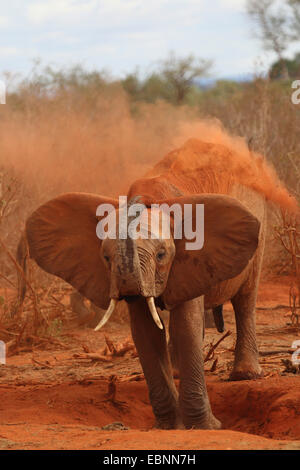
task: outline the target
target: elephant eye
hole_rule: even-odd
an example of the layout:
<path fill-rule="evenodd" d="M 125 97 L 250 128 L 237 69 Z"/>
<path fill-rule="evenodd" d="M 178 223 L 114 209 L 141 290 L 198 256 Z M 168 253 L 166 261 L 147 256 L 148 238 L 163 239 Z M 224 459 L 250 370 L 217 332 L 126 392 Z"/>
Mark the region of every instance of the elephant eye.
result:
<path fill-rule="evenodd" d="M 103 256 L 107 263 L 109 263 L 110 259 L 108 255 L 105 255 Z"/>
<path fill-rule="evenodd" d="M 162 249 L 158 251 L 156 255 L 157 260 L 160 261 L 165 257 L 166 253 L 167 252 L 163 249 Z"/>

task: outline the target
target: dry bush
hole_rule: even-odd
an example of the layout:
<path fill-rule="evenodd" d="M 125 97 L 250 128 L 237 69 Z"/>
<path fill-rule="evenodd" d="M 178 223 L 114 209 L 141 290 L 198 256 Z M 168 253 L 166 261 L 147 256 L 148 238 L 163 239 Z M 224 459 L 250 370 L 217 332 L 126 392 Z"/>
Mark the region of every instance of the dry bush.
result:
<path fill-rule="evenodd" d="M 260 78 L 258 78 L 252 82 L 240 86 L 227 96 L 225 100 L 209 94 L 201 101 L 200 110 L 205 117 L 210 116 L 219 119 L 231 134 L 243 136 L 250 144 L 251 148 L 265 156 L 275 167 L 279 176 L 284 182 L 290 191 L 300 197 L 300 181 L 299 177 L 300 159 L 300 141 L 299 137 L 300 119 L 300 107 L 295 105 L 291 101 L 292 88 L 290 83 L 274 82 Z"/>
<path fill-rule="evenodd" d="M 291 324 L 300 328 L 300 219 L 299 214 L 295 216 L 282 212 L 281 223 L 275 230 L 276 237 L 281 244 L 287 255 L 290 267 L 291 281 L 289 299 L 291 310 Z"/>
<path fill-rule="evenodd" d="M 287 82 L 273 82 L 258 77 L 254 82 L 238 85 L 234 85 L 230 91 L 218 97 L 214 92 L 209 92 L 201 99 L 200 110 L 202 115 L 217 118 L 232 134 L 243 136 L 249 143 L 251 149 L 260 153 L 274 166 L 280 178 L 285 184 L 289 191 L 300 201 L 300 141 L 299 137 L 300 121 L 300 107 L 291 103 L 291 85 Z M 269 206 L 268 211 L 268 222 L 267 240 L 264 261 L 264 274 L 286 274 L 291 272 L 289 257 L 284 249 L 275 236 L 274 228 L 282 223 L 281 214 L 276 207 Z"/>

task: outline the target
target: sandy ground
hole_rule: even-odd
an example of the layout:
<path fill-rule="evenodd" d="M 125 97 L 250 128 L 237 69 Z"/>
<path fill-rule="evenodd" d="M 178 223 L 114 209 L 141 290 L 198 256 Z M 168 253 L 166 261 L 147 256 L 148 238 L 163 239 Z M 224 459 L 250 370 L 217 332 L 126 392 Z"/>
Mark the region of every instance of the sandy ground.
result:
<path fill-rule="evenodd" d="M 219 431 L 190 430 L 186 431 L 176 430 L 165 431 L 154 429 L 154 420 L 148 397 L 147 388 L 138 359 L 132 349 L 121 357 L 107 357 L 106 361 L 95 360 L 87 354 L 99 353 L 105 346 L 105 334 L 116 346 L 130 337 L 129 325 L 110 323 L 98 334 L 88 327 L 61 333 L 56 344 L 47 344 L 44 349 L 37 349 L 9 357 L 6 365 L 0 365 L 0 449 L 175 449 L 300 449 L 300 376 L 286 371 L 281 359 L 291 359 L 291 343 L 300 338 L 300 330 L 290 325 L 289 309 L 273 307 L 288 304 L 289 283 L 284 278 L 261 283 L 258 301 L 257 320 L 258 339 L 261 356 L 260 361 L 266 376 L 256 381 L 228 382 L 228 376 L 232 364 L 235 339 L 234 318 L 230 304 L 225 305 L 225 316 L 226 329 L 233 332 L 218 347 L 213 358 L 205 364 L 208 391 L 214 413 L 223 422 L 223 429 Z M 222 336 L 213 329 L 207 329 L 204 353 Z M 109 377 L 116 375 L 116 392 L 115 401 L 107 399 Z M 210 372 L 214 359 L 218 359 L 215 370 Z"/>

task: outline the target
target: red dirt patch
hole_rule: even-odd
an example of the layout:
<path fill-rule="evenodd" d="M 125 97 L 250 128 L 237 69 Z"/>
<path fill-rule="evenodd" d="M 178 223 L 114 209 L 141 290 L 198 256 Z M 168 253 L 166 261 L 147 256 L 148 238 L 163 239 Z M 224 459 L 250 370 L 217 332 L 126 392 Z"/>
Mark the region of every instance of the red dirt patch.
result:
<path fill-rule="evenodd" d="M 232 366 L 235 337 L 234 318 L 230 304 L 225 305 L 225 326 L 234 333 L 224 340 L 215 352 L 215 357 L 205 365 L 207 385 L 213 411 L 223 424 L 223 431 L 184 430 L 164 431 L 153 429 L 154 421 L 145 380 L 133 381 L 141 372 L 140 360 L 129 352 L 123 357 L 113 357 L 110 362 L 96 362 L 78 357 L 84 350 L 101 351 L 105 345 L 104 334 L 108 335 L 116 344 L 124 341 L 130 334 L 128 324 L 110 323 L 103 328 L 103 332 L 97 333 L 90 329 L 77 329 L 58 336 L 61 347 L 50 343 L 33 351 L 24 352 L 7 358 L 7 364 L 0 366 L 0 449 L 205 449 L 300 449 L 300 376 L 285 373 L 281 359 L 291 359 L 290 349 L 292 342 L 300 337 L 300 331 L 289 325 L 288 309 L 273 308 L 279 304 L 287 304 L 289 280 L 283 279 L 261 283 L 257 314 L 257 327 L 258 343 L 261 354 L 260 361 L 266 377 L 255 381 L 229 382 L 228 377 Z M 108 380 L 111 375 L 117 375 L 117 398 L 124 406 L 116 406 L 107 400 Z M 214 329 L 207 329 L 205 340 L 206 350 L 221 337 Z M 106 430 L 101 427 L 120 421 L 129 430 Z M 215 372 L 209 371 L 216 356 L 218 363 Z"/>
<path fill-rule="evenodd" d="M 80 384 L 76 383 L 32 386 L 7 387 L 1 386 L 1 403 L 0 446 L 8 448 L 74 448 L 131 449 L 151 449 L 256 448 L 286 448 L 300 445 L 300 380 L 292 377 L 281 377 L 276 379 L 240 382 L 218 382 L 212 378 L 208 380 L 208 389 L 213 411 L 223 421 L 224 431 L 167 431 L 153 430 L 154 420 L 148 400 L 145 381 L 137 383 L 131 382 L 118 384 L 118 399 L 125 403 L 125 407 L 121 409 L 106 401 L 107 379 Z M 131 430 L 107 431 L 100 428 L 114 422 L 121 422 Z M 265 437 L 260 439 L 252 434 Z M 231 431 L 243 431 L 239 433 Z"/>

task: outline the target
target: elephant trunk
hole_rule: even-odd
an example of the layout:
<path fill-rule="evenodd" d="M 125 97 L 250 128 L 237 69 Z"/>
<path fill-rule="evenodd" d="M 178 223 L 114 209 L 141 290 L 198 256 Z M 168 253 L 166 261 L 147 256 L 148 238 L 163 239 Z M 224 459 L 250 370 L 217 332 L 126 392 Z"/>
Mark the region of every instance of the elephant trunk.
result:
<path fill-rule="evenodd" d="M 136 245 L 132 239 L 129 238 L 124 240 L 119 240 L 118 245 L 118 253 L 111 269 L 111 281 L 110 294 L 111 300 L 108 309 L 95 329 L 97 332 L 108 321 L 115 309 L 118 299 L 123 297 L 138 296 L 142 296 L 146 299 L 148 307 L 154 321 L 159 328 L 164 329 L 156 309 L 153 292 L 152 282 L 145 282 L 149 275 L 148 271 L 150 263 L 145 260 L 145 253 L 138 253 Z M 154 278 L 153 283 L 154 286 Z"/>

